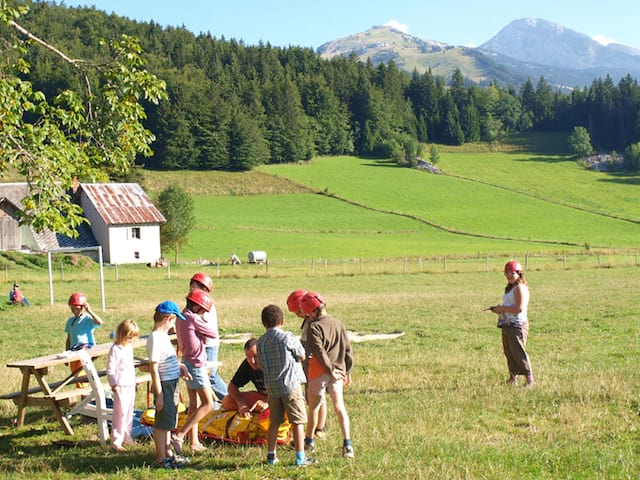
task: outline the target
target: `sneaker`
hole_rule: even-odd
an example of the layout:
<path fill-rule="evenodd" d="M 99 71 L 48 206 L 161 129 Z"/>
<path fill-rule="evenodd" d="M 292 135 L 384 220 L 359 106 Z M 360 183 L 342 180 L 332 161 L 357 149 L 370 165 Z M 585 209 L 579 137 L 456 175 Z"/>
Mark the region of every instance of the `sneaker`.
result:
<path fill-rule="evenodd" d="M 353 459 L 354 457 L 354 451 L 353 446 L 349 445 L 350 446 L 344 446 L 343 449 L 343 457 L 349 459 Z"/>
<path fill-rule="evenodd" d="M 191 463 L 191 462 L 190 458 L 177 454 L 172 457 L 171 457 L 175 463 L 182 465 L 186 465 Z"/>
<path fill-rule="evenodd" d="M 305 452 L 314 453 L 315 451 L 315 443 L 312 441 L 307 441 L 305 438 L 304 446 L 304 450 Z"/>
<path fill-rule="evenodd" d="M 270 465 L 274 465 L 278 463 L 279 461 L 279 459 L 274 455 L 268 455 L 267 458 L 267 464 Z"/>
<path fill-rule="evenodd" d="M 325 429 L 316 429 L 314 434 L 315 438 L 320 439 L 325 439 L 327 434 L 326 433 Z"/>
<path fill-rule="evenodd" d="M 160 462 L 156 465 L 160 468 L 167 469 L 180 469 L 184 468 L 185 465 L 177 462 L 175 461 L 174 457 L 166 457 Z"/>
<path fill-rule="evenodd" d="M 296 466 L 301 467 L 305 467 L 313 464 L 316 463 L 315 460 L 308 457 L 307 457 L 301 462 L 296 461 Z"/>

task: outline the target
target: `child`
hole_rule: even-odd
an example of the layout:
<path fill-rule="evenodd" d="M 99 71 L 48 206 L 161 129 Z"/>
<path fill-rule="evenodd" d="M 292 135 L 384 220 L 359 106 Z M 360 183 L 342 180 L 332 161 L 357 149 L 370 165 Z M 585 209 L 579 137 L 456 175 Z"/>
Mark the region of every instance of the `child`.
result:
<path fill-rule="evenodd" d="M 190 435 L 190 447 L 192 452 L 206 451 L 206 447 L 200 443 L 198 432 L 198 422 L 213 410 L 213 399 L 210 381 L 207 369 L 207 361 L 205 349 L 205 339 L 214 337 L 216 333 L 212 327 L 204 320 L 203 316 L 212 309 L 213 303 L 208 294 L 202 290 L 194 289 L 187 295 L 187 306 L 183 311 L 183 318 L 176 322 L 176 329 L 179 350 L 182 354 L 182 360 L 190 374 L 191 378 L 187 383 L 189 398 L 189 412 L 185 423 L 179 431 L 171 437 L 171 443 L 177 453 L 182 453 L 182 446 L 185 436 Z"/>
<path fill-rule="evenodd" d="M 312 356 L 307 344 L 307 335 L 309 320 L 305 314 L 300 310 L 300 303 L 303 297 L 308 293 L 306 290 L 299 289 L 292 292 L 287 299 L 287 306 L 289 311 L 302 319 L 300 340 L 306 352 L 306 358 L 303 367 L 306 376 L 308 379 L 308 366 Z M 313 435 L 317 438 L 322 439 L 326 437 L 325 433 L 327 413 L 326 402 L 322 401 L 319 409 L 317 426 Z M 305 444 L 306 449 L 309 450 L 315 445 L 312 444 Z M 308 389 L 309 385 L 307 384 L 305 393 L 308 393 Z"/>
<path fill-rule="evenodd" d="M 30 304 L 28 300 L 22 293 L 19 288 L 19 285 L 16 281 L 13 286 L 9 293 L 9 298 L 11 303 L 16 305 L 29 306 Z"/>
<path fill-rule="evenodd" d="M 132 343 L 139 335 L 139 328 L 134 320 L 124 320 L 117 326 L 115 341 L 111 347 L 107 359 L 107 379 L 114 395 L 113 416 L 112 424 L 111 443 L 112 448 L 117 451 L 125 451 L 124 444 L 133 443 L 131 435 L 136 388 L 136 378 Z"/>
<path fill-rule="evenodd" d="M 207 338 L 205 342 L 206 355 L 209 366 L 209 376 L 212 390 L 215 396 L 216 400 L 221 401 L 228 393 L 227 385 L 222 379 L 218 372 L 218 355 L 220 344 L 217 313 L 215 304 L 212 304 L 211 310 L 203 315 L 204 320 L 212 327 L 215 332 L 215 337 Z M 198 272 L 191 277 L 189 288 L 190 292 L 196 289 L 202 290 L 210 295 L 213 285 L 212 279 L 205 273 Z"/>
<path fill-rule="evenodd" d="M 153 330 L 148 338 L 146 349 L 148 354 L 154 400 L 156 410 L 154 428 L 154 440 L 157 466 L 170 469 L 181 468 L 187 460 L 179 456 L 174 456 L 170 446 L 170 431 L 176 428 L 178 419 L 178 380 L 181 375 L 188 376 L 184 366 L 179 364 L 175 351 L 168 334 L 175 326 L 176 316 L 184 321 L 184 317 L 175 303 L 170 301 L 166 301 L 159 304 L 155 309 Z"/>
<path fill-rule="evenodd" d="M 343 385 L 349 385 L 353 360 L 351 346 L 345 327 L 340 321 L 327 314 L 324 301 L 318 293 L 309 292 L 301 298 L 300 307 L 302 313 L 308 317 L 306 340 L 309 349 L 312 355 L 308 368 L 308 382 L 309 420 L 306 430 L 305 447 L 313 451 L 313 435 L 317 424 L 319 409 L 324 400 L 326 392 L 330 394 L 335 412 L 339 421 L 343 436 L 343 456 L 348 459 L 354 458 L 354 452 L 350 437 L 350 423 L 343 396 Z"/>
<path fill-rule="evenodd" d="M 103 324 L 103 320 L 93 312 L 87 300 L 86 296 L 82 293 L 76 292 L 69 297 L 68 304 L 73 314 L 67 321 L 65 327 L 65 332 L 67 333 L 66 346 L 66 350 L 74 350 L 93 347 L 96 343 L 94 335 L 94 330 L 98 328 Z M 77 372 L 82 366 L 82 362 L 79 360 L 69 362 L 69 364 L 72 372 Z M 80 388 L 84 384 L 75 384 Z"/>
<path fill-rule="evenodd" d="M 259 363 L 264 373 L 264 379 L 267 392 L 270 411 L 270 421 L 267 440 L 268 451 L 267 463 L 273 465 L 278 462 L 276 455 L 276 445 L 279 426 L 283 423 L 285 410 L 292 425 L 294 445 L 296 452 L 296 466 L 309 466 L 313 461 L 305 456 L 303 439 L 304 433 L 304 426 L 307 420 L 305 400 L 301 385 L 306 382 L 302 366 L 305 356 L 304 348 L 298 339 L 290 332 L 285 332 L 282 328 L 284 324 L 284 315 L 281 309 L 275 305 L 268 305 L 262 311 L 262 323 L 267 330 L 265 334 L 259 338 L 257 347 Z"/>

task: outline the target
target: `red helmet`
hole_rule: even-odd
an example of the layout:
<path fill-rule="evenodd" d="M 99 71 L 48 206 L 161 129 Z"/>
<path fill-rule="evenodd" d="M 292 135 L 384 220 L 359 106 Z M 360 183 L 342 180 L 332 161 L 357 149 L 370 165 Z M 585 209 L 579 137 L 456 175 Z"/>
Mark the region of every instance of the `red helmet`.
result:
<path fill-rule="evenodd" d="M 193 290 L 187 295 L 186 299 L 198 305 L 208 312 L 210 312 L 213 305 L 213 301 L 209 295 L 205 292 L 201 290 Z"/>
<path fill-rule="evenodd" d="M 68 305 L 73 306 L 82 306 L 86 305 L 87 301 L 87 300 L 86 296 L 82 293 L 78 292 L 74 293 L 70 296 L 68 301 Z"/>
<path fill-rule="evenodd" d="M 523 268 L 521 264 L 519 262 L 515 261 L 510 261 L 505 264 L 504 271 L 505 273 L 516 272 L 523 272 Z"/>
<path fill-rule="evenodd" d="M 212 279 L 207 274 L 200 272 L 198 272 L 193 275 L 191 279 L 192 283 L 193 281 L 197 282 L 206 288 L 207 291 L 210 292 L 212 291 L 213 283 Z"/>
<path fill-rule="evenodd" d="M 306 290 L 299 289 L 294 291 L 288 296 L 287 301 L 288 310 L 293 313 L 297 313 L 300 309 L 300 304 L 301 300 L 307 292 Z"/>
<path fill-rule="evenodd" d="M 308 292 L 301 298 L 300 303 L 300 308 L 303 313 L 307 315 L 314 311 L 319 307 L 325 304 L 324 300 L 322 298 L 319 293 L 312 292 Z"/>

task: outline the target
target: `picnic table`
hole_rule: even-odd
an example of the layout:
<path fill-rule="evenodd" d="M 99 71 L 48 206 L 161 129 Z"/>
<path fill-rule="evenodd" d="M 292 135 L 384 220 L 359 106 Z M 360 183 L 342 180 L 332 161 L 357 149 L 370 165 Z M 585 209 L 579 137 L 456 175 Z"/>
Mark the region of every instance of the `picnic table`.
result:
<path fill-rule="evenodd" d="M 72 413 L 84 413 L 84 411 L 98 410 L 98 421 L 104 420 L 104 428 L 106 428 L 106 410 L 104 406 L 104 388 L 100 378 L 106 376 L 106 370 L 96 370 L 93 360 L 99 357 L 107 356 L 112 342 L 95 345 L 91 348 L 75 351 L 66 351 L 8 363 L 7 368 L 19 368 L 22 374 L 21 390 L 1 395 L 0 399 L 13 400 L 18 408 L 16 426 L 23 426 L 27 406 L 47 406 L 51 408 L 55 417 L 67 434 L 73 435 L 73 430 L 68 420 L 68 415 L 63 414 L 63 408 L 80 403 L 83 408 L 77 409 Z M 52 372 L 54 366 L 66 364 L 75 360 L 81 360 L 83 366 L 60 381 L 51 381 L 49 376 Z M 137 376 L 137 384 L 149 383 L 152 377 L 147 373 Z M 147 340 L 146 336 L 137 339 L 134 343 L 134 348 L 146 346 Z M 146 364 L 146 360 L 136 360 L 136 367 Z M 30 387 L 32 377 L 36 380 L 37 386 Z M 88 382 L 90 386 L 82 386 L 83 382 Z M 89 406 L 90 401 L 94 401 L 95 405 Z M 104 433 L 101 428 L 101 441 Z"/>

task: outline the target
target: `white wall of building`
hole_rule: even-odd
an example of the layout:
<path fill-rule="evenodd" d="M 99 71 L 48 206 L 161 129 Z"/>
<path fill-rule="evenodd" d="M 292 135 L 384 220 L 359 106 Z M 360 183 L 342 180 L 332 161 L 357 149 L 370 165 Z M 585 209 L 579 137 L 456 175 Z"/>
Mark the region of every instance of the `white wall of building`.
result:
<path fill-rule="evenodd" d="M 161 256 L 160 245 L 160 230 L 159 225 L 119 225 L 109 227 L 109 249 L 108 254 L 105 254 L 105 261 L 112 264 L 147 263 L 157 260 Z"/>

